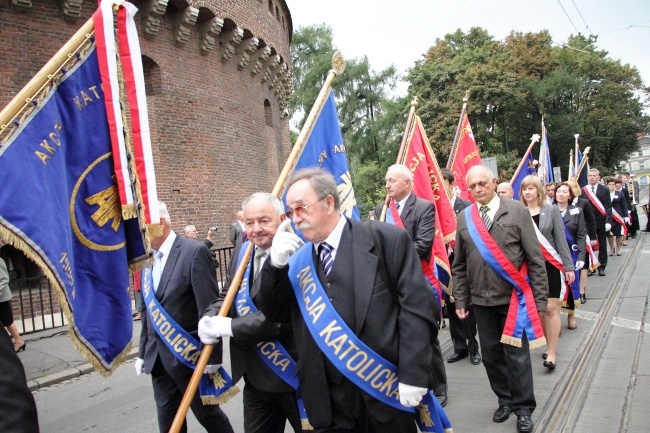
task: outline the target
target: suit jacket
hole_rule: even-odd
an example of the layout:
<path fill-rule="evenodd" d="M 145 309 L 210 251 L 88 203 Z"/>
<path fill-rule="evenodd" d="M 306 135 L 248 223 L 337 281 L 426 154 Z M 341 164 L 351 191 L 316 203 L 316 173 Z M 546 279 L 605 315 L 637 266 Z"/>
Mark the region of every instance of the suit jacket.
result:
<path fill-rule="evenodd" d="M 26 384 L 26 378 L 23 366 L 15 351 L 8 333 L 3 330 L 0 334 L 0 364 L 3 370 L 0 376 L 0 432 L 29 433 L 38 433 L 39 429 L 36 408 L 33 396 Z"/>
<path fill-rule="evenodd" d="M 528 274 L 538 311 L 546 311 L 548 288 L 547 274 L 544 260 L 537 237 L 534 231 L 534 224 L 527 208 L 521 203 L 511 199 L 500 198 L 500 204 L 494 218 L 490 232 L 493 239 L 516 268 L 520 268 L 524 261 L 528 264 Z M 470 237 L 464 213 L 458 214 L 455 256 L 452 269 L 454 280 L 453 296 L 456 300 L 456 309 L 467 308 L 467 301 L 471 293 L 472 303 L 481 306 L 497 306 L 510 303 L 513 287 L 488 267 Z"/>
<path fill-rule="evenodd" d="M 579 207 L 583 212 L 587 230 L 587 234 L 591 240 L 597 240 L 596 223 L 593 207 L 589 199 L 582 195 L 578 196 L 578 200 L 576 201 L 575 206 Z"/>
<path fill-rule="evenodd" d="M 319 271 L 319 277 L 337 311 L 357 336 L 384 358 L 398 367 L 400 382 L 430 389 L 433 384 L 431 369 L 435 322 L 431 313 L 435 305 L 434 295 L 424 276 L 410 239 L 404 231 L 391 225 L 372 221 L 368 222 L 374 240 L 370 238 L 361 222 L 347 220 L 328 280 Z M 265 266 L 261 272 L 270 271 L 262 280 L 260 307 L 269 318 L 284 314 L 290 308 L 294 335 L 299 356 L 299 375 L 305 407 L 311 424 L 318 429 L 332 425 L 332 412 L 328 382 L 339 382 L 334 368 L 318 348 L 306 326 L 292 291 L 287 283 L 288 267 L 281 269 Z M 380 421 L 390 420 L 400 412 L 363 393 L 367 408 Z M 392 283 L 384 281 L 378 267 L 378 257 L 373 253 L 375 244 L 381 246 L 381 253 L 388 277 L 395 285 L 394 289 L 388 288 Z"/>
<path fill-rule="evenodd" d="M 596 223 L 596 227 L 597 231 L 605 230 L 605 224 L 612 224 L 611 210 L 612 208 L 609 190 L 608 187 L 604 186 L 600 184 L 597 184 L 596 192 L 596 196 L 600 201 L 604 207 L 606 212 L 606 216 L 603 216 L 599 210 L 590 202 L 590 204 L 592 207 Z M 587 188 L 591 189 L 591 185 L 587 185 Z"/>
<path fill-rule="evenodd" d="M 578 249 L 578 255 L 577 260 L 580 261 L 587 262 L 586 247 L 586 238 L 587 232 L 585 219 L 583 210 L 577 206 L 569 205 L 563 217 L 564 225 L 571 234 Z"/>
<path fill-rule="evenodd" d="M 614 197 L 612 200 L 610 195 L 612 209 L 616 210 L 621 217 L 624 218 L 628 217 L 628 210 L 627 199 L 622 191 L 614 191 Z"/>
<path fill-rule="evenodd" d="M 231 243 L 236 247 L 242 244 L 242 229 L 240 223 L 237 221 L 233 222 L 230 227 L 229 238 Z"/>
<path fill-rule="evenodd" d="M 431 258 L 435 231 L 435 208 L 434 204 L 426 200 L 422 199 L 411 193 L 404 205 L 401 216 L 405 229 L 410 237 L 419 257 L 429 262 Z M 379 203 L 375 209 L 375 219 L 380 220 L 383 203 Z"/>
<path fill-rule="evenodd" d="M 620 190 L 623 194 L 625 198 L 627 204 L 628 210 L 631 210 L 633 201 L 632 200 L 632 196 L 628 185 L 627 184 L 623 184 L 621 190 Z"/>
<path fill-rule="evenodd" d="M 456 197 L 454 201 L 453 209 L 456 215 L 461 211 L 472 204 L 472 202 L 467 200 L 464 200 L 459 197 Z"/>
<path fill-rule="evenodd" d="M 256 389 L 267 392 L 294 392 L 292 388 L 272 371 L 259 356 L 253 347 L 256 343 L 264 341 L 279 340 L 295 361 L 297 355 L 291 331 L 290 316 L 288 310 L 280 322 L 273 322 L 267 319 L 261 310 L 238 318 L 234 301 L 229 311 L 229 317 L 233 318 L 231 325 L 233 336 L 230 340 L 230 353 L 233 383 L 237 383 L 242 377 Z M 203 315 L 216 316 L 221 308 L 232 278 L 237 269 L 237 262 L 242 246 L 240 245 L 234 251 L 223 289 L 217 299 L 210 304 Z M 250 288 L 250 294 L 252 301 L 256 304 L 262 277 L 265 273 L 261 272 Z M 269 257 L 264 262 L 263 268 L 271 266 Z M 253 279 L 253 274 L 247 269 L 249 279 Z M 254 249 L 249 260 L 253 260 L 255 250 Z"/>
<path fill-rule="evenodd" d="M 207 307 L 218 295 L 218 285 L 210 251 L 202 242 L 177 236 L 173 244 L 166 262 L 155 296 L 163 308 L 179 325 L 193 336 L 198 342 L 198 322 Z M 139 357 L 144 359 L 146 373 L 150 373 L 153 367 L 158 356 L 166 370 L 171 376 L 186 375 L 188 370 L 165 345 L 151 325 L 148 313 L 142 323 L 139 351 Z M 209 364 L 221 364 L 222 347 L 220 341 L 213 350 Z"/>
<path fill-rule="evenodd" d="M 541 207 L 539 222 L 539 230 L 559 254 L 564 266 L 565 271 L 573 271 L 575 268 L 567 242 L 562 217 L 557 207 L 548 204 Z"/>

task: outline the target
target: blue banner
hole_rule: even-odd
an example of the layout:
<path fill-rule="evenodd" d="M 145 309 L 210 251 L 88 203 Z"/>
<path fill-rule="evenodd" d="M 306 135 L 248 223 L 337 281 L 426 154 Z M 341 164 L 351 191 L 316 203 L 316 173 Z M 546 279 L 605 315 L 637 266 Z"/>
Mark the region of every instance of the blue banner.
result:
<path fill-rule="evenodd" d="M 524 160 L 526 160 L 520 171 L 511 183 L 514 193 L 513 199 L 520 201 L 520 197 L 521 183 L 525 177 L 532 174 L 536 174 L 536 170 L 535 165 L 532 154 L 529 152 Z"/>
<path fill-rule="evenodd" d="M 130 220 L 128 229 L 124 224 L 115 180 L 108 125 L 98 63 L 94 45 L 88 44 L 51 88 L 32 108 L 20 125 L 0 148 L 0 170 L 3 185 L 0 189 L 0 230 L 5 238 L 39 265 L 56 290 L 69 323 L 70 334 L 76 346 L 101 373 L 108 374 L 127 356 L 132 336 L 132 309 L 129 294 L 129 258 L 145 255 L 144 241 L 136 219 Z"/>
<path fill-rule="evenodd" d="M 551 161 L 549 150 L 548 136 L 546 132 L 546 129 L 543 125 L 544 131 L 543 137 L 541 145 L 544 147 L 544 152 L 543 152 L 545 160 L 543 161 L 539 161 L 545 169 L 545 173 L 543 173 L 544 177 L 543 182 L 546 183 L 551 183 L 555 182 L 554 178 L 552 162 Z"/>
<path fill-rule="evenodd" d="M 331 92 L 319 116 L 316 121 L 311 134 L 295 166 L 295 170 L 311 167 L 318 167 L 328 170 L 334 177 L 337 183 L 341 207 L 341 213 L 347 217 L 356 220 L 360 219 L 349 170 L 345 145 L 341 134 L 336 107 L 333 95 Z"/>

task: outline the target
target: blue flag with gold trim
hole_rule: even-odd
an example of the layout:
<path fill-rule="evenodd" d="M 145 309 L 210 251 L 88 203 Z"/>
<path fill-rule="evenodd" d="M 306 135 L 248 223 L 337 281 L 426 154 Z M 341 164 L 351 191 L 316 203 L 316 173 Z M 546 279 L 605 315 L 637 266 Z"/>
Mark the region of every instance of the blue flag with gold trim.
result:
<path fill-rule="evenodd" d="M 340 210 L 343 215 L 358 221 L 360 217 L 349 171 L 346 151 L 342 136 L 333 94 L 331 92 L 316 122 L 309 138 L 295 166 L 295 170 L 311 167 L 319 167 L 327 170 L 333 175 L 337 184 L 341 204 Z"/>
<path fill-rule="evenodd" d="M 532 155 L 529 151 L 525 159 L 526 160 L 520 171 L 511 183 L 513 190 L 514 194 L 513 198 L 518 201 L 520 200 L 520 194 L 521 184 L 524 178 L 529 175 L 537 173 L 534 160 Z"/>
<path fill-rule="evenodd" d="M 137 219 L 123 221 L 114 172 L 109 131 L 95 45 L 89 42 L 79 53 L 73 64 L 68 63 L 60 76 L 21 119 L 14 130 L 1 137 L 0 156 L 0 234 L 38 264 L 58 294 L 69 324 L 70 334 L 76 346 L 101 373 L 108 374 L 125 358 L 130 348 L 132 335 L 131 302 L 129 295 L 129 258 L 145 256 L 145 242 Z"/>

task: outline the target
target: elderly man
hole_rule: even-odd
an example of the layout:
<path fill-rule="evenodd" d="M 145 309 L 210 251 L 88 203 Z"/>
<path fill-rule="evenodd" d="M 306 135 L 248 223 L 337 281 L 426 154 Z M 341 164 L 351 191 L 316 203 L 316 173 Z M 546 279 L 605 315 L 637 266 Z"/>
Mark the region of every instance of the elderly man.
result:
<path fill-rule="evenodd" d="M 242 244 L 246 239 L 246 230 L 244 224 L 243 215 L 243 211 L 239 210 L 236 214 L 236 221 L 231 224 L 229 234 L 229 239 L 232 244 L 236 247 Z"/>
<path fill-rule="evenodd" d="M 153 296 L 148 300 L 145 293 L 145 302 L 148 313 L 142 324 L 138 358 L 135 364 L 136 374 L 151 374 L 160 432 L 168 432 L 185 391 L 194 371 L 187 364 L 187 359 L 166 344 L 166 338 L 172 338 L 171 333 L 163 334 L 162 323 L 170 325 L 172 319 L 181 329 L 171 328 L 174 332 L 190 334 L 186 337 L 176 337 L 177 347 L 181 340 L 196 339 L 199 319 L 212 300 L 218 296 L 218 287 L 211 254 L 208 248 L 202 243 L 178 236 L 171 228 L 171 219 L 165 203 L 160 202 L 159 209 L 162 235 L 150 239 L 155 259 L 151 275 Z M 215 433 L 233 432 L 230 422 L 218 405 L 204 405 L 198 393 L 192 399 L 191 408 L 197 419 L 208 432 Z M 222 352 L 220 342 L 213 353 L 205 373 L 215 373 L 221 361 Z M 143 277 L 143 291 L 147 288 Z M 187 429 L 184 422 L 182 432 Z M 157 320 L 151 320 L 153 314 Z"/>
<path fill-rule="evenodd" d="M 513 199 L 514 195 L 514 192 L 512 186 L 509 182 L 503 182 L 498 184 L 496 192 L 499 197 Z"/>
<path fill-rule="evenodd" d="M 262 268 L 271 266 L 268 258 L 272 242 L 281 221 L 285 220 L 284 207 L 280 200 L 271 194 L 258 192 L 248 197 L 243 203 L 243 217 L 248 239 L 254 246 L 241 286 L 230 309 L 229 317 L 217 316 L 233 276 L 241 263 L 241 258 L 249 243 L 245 243 L 235 248 L 224 287 L 220 295 L 208 308 L 199 324 L 199 334 L 203 343 L 214 344 L 219 337 L 229 336 L 233 382 L 237 383 L 243 376 L 245 381 L 244 394 L 244 432 L 249 433 L 283 433 L 288 419 L 295 432 L 302 431 L 295 390 L 291 385 L 297 379 L 289 373 L 295 370 L 295 346 L 291 332 L 289 314 L 278 323 L 270 322 L 256 306 L 257 297 L 262 281 Z M 291 371 L 281 363 L 269 363 L 267 355 L 282 346 L 292 358 L 287 364 L 293 366 Z M 280 361 L 289 360 L 283 356 Z"/>
<path fill-rule="evenodd" d="M 548 285 L 544 260 L 529 211 L 520 203 L 512 200 L 502 199 L 495 194 L 496 179 L 489 169 L 483 166 L 474 166 L 468 172 L 466 177 L 468 188 L 476 202 L 458 215 L 455 257 L 453 265 L 454 279 L 453 293 L 456 300 L 456 312 L 460 319 L 467 319 L 467 303 L 471 296 L 478 329 L 483 361 L 492 389 L 497 396 L 499 406 L 493 416 L 493 422 L 504 422 L 513 411 L 517 416 L 517 431 L 522 432 L 531 432 L 533 428 L 531 415 L 536 406 L 528 339 L 526 333 L 522 335 L 519 347 L 501 342 L 514 286 L 504 278 L 511 276 L 510 272 L 517 273 L 524 263 L 528 265 L 528 275 L 536 305 L 527 305 L 530 316 L 546 310 Z M 498 257 L 500 253 L 509 262 L 502 264 L 505 274 L 487 258 Z M 524 282 L 521 290 L 531 290 Z"/>
<path fill-rule="evenodd" d="M 608 258 L 607 249 L 607 237 L 612 225 L 612 207 L 609 189 L 604 185 L 600 184 L 600 178 L 599 170 L 595 168 L 591 168 L 588 172 L 588 184 L 583 188 L 583 192 L 589 200 L 592 207 L 596 222 L 596 231 L 599 249 L 598 260 L 600 264 L 598 271 L 599 276 L 605 276 Z M 589 275 L 594 274 L 590 270 Z"/>
<path fill-rule="evenodd" d="M 371 221 L 365 224 L 347 219 L 340 212 L 340 201 L 335 181 L 329 173 L 320 169 L 306 169 L 296 172 L 290 181 L 286 202 L 292 213 L 293 222 L 310 243 L 298 251 L 301 243 L 295 235 L 278 230 L 272 244 L 271 257 L 274 273 L 263 280 L 261 308 L 268 317 L 282 316 L 290 309 L 299 360 L 299 375 L 302 395 L 309 420 L 316 432 L 416 432 L 413 414 L 396 408 L 392 403 L 398 398 L 402 405 L 416 407 L 425 395 L 432 400 L 427 391 L 433 384 L 431 373 L 431 344 L 435 334 L 435 324 L 431 312 L 434 308 L 434 296 L 423 275 L 417 255 L 406 232 L 390 225 Z M 377 377 L 379 364 L 396 366 L 397 376 L 389 375 L 386 381 Z M 385 395 L 370 386 L 371 382 L 386 388 Z M 292 283 L 290 287 L 285 282 L 288 277 Z"/>
<path fill-rule="evenodd" d="M 407 232 L 420 259 L 429 264 L 431 260 L 435 231 L 435 207 L 433 203 L 418 197 L 413 192 L 413 174 L 407 166 L 400 164 L 395 164 L 388 168 L 385 178 L 387 194 L 393 202 L 398 215 L 393 215 L 393 220 L 400 217 L 403 227 Z M 447 378 L 442 353 L 437 336 L 433 345 L 433 354 L 432 365 L 435 385 L 433 391 L 441 405 L 445 406 L 447 402 Z M 380 220 L 383 202 L 378 204 L 375 209 L 375 220 Z M 432 314 L 437 321 L 440 317 L 440 310 L 436 309 Z"/>

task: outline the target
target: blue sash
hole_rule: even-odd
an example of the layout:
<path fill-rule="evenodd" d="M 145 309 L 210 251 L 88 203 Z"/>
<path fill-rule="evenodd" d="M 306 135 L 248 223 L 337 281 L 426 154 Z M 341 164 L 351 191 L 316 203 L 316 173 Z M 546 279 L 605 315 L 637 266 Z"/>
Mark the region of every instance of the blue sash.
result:
<path fill-rule="evenodd" d="M 415 413 L 415 408 L 402 406 L 399 400 L 397 367 L 388 362 L 358 338 L 342 319 L 330 301 L 318 278 L 312 255 L 313 243 L 308 243 L 292 256 L 289 261 L 289 275 L 297 302 L 306 325 L 314 341 L 332 364 L 349 380 L 366 393 L 385 404 L 400 410 Z M 440 433 L 452 431 L 450 423 L 443 409 L 430 390 L 424 397 L 418 409 L 415 419 L 421 431 Z"/>
<path fill-rule="evenodd" d="M 263 341 L 259 342 L 254 345 L 254 350 L 262 360 L 277 376 L 294 389 L 297 393 L 297 399 L 301 420 L 303 430 L 313 430 L 308 421 L 307 414 L 302 399 L 299 392 L 298 367 L 296 363 L 288 352 L 277 339 L 272 341 Z M 249 266 L 242 279 L 240 287 L 235 298 L 235 304 L 238 317 L 259 311 L 250 296 L 250 287 L 251 281 L 249 277 L 253 271 L 255 249 L 252 250 Z M 246 241 L 240 248 L 236 269 L 238 269 L 250 242 Z"/>
<path fill-rule="evenodd" d="M 563 221 L 567 240 L 571 254 L 572 260 L 575 265 L 578 260 L 578 247 L 573 238 L 565 223 L 562 217 Z M 580 271 L 575 271 L 575 279 L 571 286 L 571 290 L 574 302 L 574 306 L 578 306 L 580 303 Z"/>
<path fill-rule="evenodd" d="M 142 270 L 142 290 L 145 303 L 150 322 L 156 332 L 172 354 L 183 364 L 189 368 L 194 369 L 201 353 L 200 344 L 191 334 L 186 331 L 165 311 L 156 298 L 153 292 L 152 268 L 148 267 Z M 199 391 L 203 404 L 210 405 L 225 403 L 239 391 L 238 386 L 233 386 L 231 378 L 221 365 L 216 373 L 210 374 L 203 374 L 199 384 Z"/>

